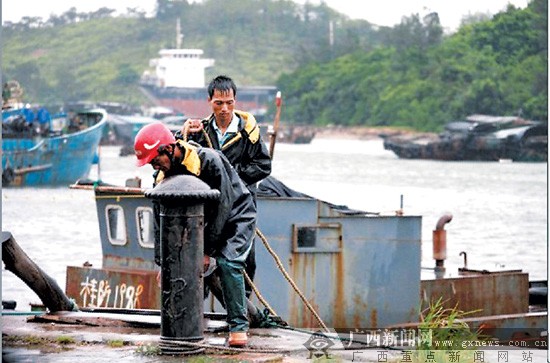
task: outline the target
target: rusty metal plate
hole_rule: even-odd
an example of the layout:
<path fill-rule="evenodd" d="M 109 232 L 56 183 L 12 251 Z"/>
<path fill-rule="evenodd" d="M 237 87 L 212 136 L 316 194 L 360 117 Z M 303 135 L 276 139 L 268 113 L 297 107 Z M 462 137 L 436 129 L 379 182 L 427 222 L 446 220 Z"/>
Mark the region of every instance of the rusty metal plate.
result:
<path fill-rule="evenodd" d="M 77 267 L 67 266 L 66 292 L 67 296 L 75 300 L 76 304 L 80 307 L 102 307 L 132 309 L 160 309 L 160 289 L 156 281 L 157 271 L 133 270 L 99 269 L 84 267 Z"/>
<path fill-rule="evenodd" d="M 468 275 L 463 277 L 425 280 L 421 281 L 421 297 L 424 307 L 430 302 L 434 302 L 441 298 L 445 308 L 456 308 L 461 311 L 468 312 L 470 317 L 492 315 L 526 313 L 529 309 L 528 298 L 529 281 L 527 273 L 512 273 Z"/>

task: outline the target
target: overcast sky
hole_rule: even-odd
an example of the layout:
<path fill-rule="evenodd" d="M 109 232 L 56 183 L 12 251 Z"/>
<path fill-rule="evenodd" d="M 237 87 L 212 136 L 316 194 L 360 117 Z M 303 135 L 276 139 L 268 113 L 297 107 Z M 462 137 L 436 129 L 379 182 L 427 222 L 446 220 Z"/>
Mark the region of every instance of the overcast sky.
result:
<path fill-rule="evenodd" d="M 417 13 L 423 15 L 433 11 L 438 13 L 443 27 L 452 30 L 458 27 L 463 16 L 480 12 L 494 14 L 505 9 L 509 3 L 521 8 L 525 8 L 529 0 L 324 0 L 328 6 L 355 19 L 364 19 L 374 24 L 391 26 L 400 23 L 402 17 Z M 157 0 L 60 0 L 48 1 L 26 0 L 2 0 L 2 21 L 18 21 L 25 16 L 39 16 L 47 20 L 52 13 L 58 15 L 73 7 L 82 12 L 94 11 L 102 7 L 114 9 L 124 12 L 129 7 L 142 9 L 149 13 L 153 13 Z M 318 4 L 322 0 L 309 0 L 310 3 Z M 302 3 L 308 0 L 293 0 Z"/>

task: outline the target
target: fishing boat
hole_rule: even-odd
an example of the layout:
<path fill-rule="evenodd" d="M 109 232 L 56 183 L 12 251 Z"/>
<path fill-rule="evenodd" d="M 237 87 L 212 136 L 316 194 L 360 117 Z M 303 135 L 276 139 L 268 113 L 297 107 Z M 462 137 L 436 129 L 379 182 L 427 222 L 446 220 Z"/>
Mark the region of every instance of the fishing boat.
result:
<path fill-rule="evenodd" d="M 317 132 L 317 128 L 313 126 L 294 125 L 280 124 L 277 134 L 277 143 L 304 144 L 309 144 L 314 138 Z M 274 131 L 272 123 L 267 123 L 259 123 L 262 140 L 267 143 L 269 143 Z"/>
<path fill-rule="evenodd" d="M 393 151 L 398 157 L 406 159 L 416 159 L 492 161 L 508 160 L 517 161 L 530 161 L 534 162 L 547 161 L 547 138 L 548 132 L 547 123 L 527 120 L 517 117 L 511 116 L 470 115 L 463 121 L 454 121 L 447 124 L 443 133 L 437 134 L 398 134 L 384 138 L 384 148 Z"/>
<path fill-rule="evenodd" d="M 22 106 L 20 107 L 5 107 L 2 111 L 2 186 L 39 186 L 69 184 L 73 183 L 79 179 L 87 177 L 94 162 L 97 162 L 97 152 L 106 122 L 106 112 L 102 109 L 94 109 L 50 115 L 46 108 L 34 108 Z"/>
<path fill-rule="evenodd" d="M 453 218 L 449 215 L 442 216 L 434 230 L 434 266 L 421 267 L 421 216 L 405 214 L 401 209 L 387 214 L 357 210 L 332 204 L 290 189 L 277 179 L 270 176 L 260 183 L 257 199 L 258 214 L 256 252 L 257 269 L 255 283 L 263 297 L 282 318 L 294 327 L 317 328 L 319 323 L 305 307 L 297 292 L 285 276 L 283 269 L 326 325 L 338 329 L 376 329 L 417 326 L 421 311 L 434 301 L 442 301 L 445 308 L 471 312 L 466 322 L 474 329 L 484 328 L 484 332 L 500 339 L 522 336 L 540 340 L 547 326 L 546 299 L 530 300 L 530 288 L 536 288 L 539 294 L 547 284 L 529 281 L 528 273 L 518 270 L 501 270 L 473 269 L 466 264 L 458 269 L 446 267 L 446 232 L 444 228 Z M 76 184 L 71 188 L 93 190 L 96 202 L 103 260 L 102 266 L 76 265 L 67 267 L 66 294 L 82 308 L 101 309 L 160 309 L 161 294 L 155 279 L 160 268 L 154 264 L 153 205 L 139 179 L 129 179 L 125 186 Z M 224 311 L 212 298 L 204 301 L 204 311 Z"/>
<path fill-rule="evenodd" d="M 161 121 L 174 133 L 181 129 L 187 117 L 174 115 L 170 116 L 166 116 L 160 119 L 145 115 L 134 114 L 132 115 L 125 115 L 108 113 L 108 126 L 112 133 L 112 144 L 121 145 L 119 156 L 134 155 L 134 139 L 140 129 L 144 126 L 153 122 Z"/>
<path fill-rule="evenodd" d="M 204 50 L 192 48 L 181 48 L 181 38 L 180 23 L 178 18 L 177 27 L 176 48 L 162 49 L 158 53 L 159 57 L 150 60 L 150 69 L 144 71 L 140 81 L 140 88 L 147 98 L 153 102 L 156 106 L 168 108 L 191 118 L 202 118 L 210 114 L 211 110 L 207 100 L 207 90 L 205 84 L 205 70 L 214 65 L 214 59 L 208 58 L 203 58 Z M 239 109 L 251 112 L 259 121 L 275 98 L 276 86 L 256 86 L 238 85 L 237 99 Z"/>
<path fill-rule="evenodd" d="M 133 145 L 134 139 L 138 131 L 144 126 L 157 120 L 151 117 L 140 115 L 127 115 L 115 114 L 109 113 L 107 122 L 112 134 L 115 143 L 122 146 L 120 154 L 122 156 L 133 154 Z"/>

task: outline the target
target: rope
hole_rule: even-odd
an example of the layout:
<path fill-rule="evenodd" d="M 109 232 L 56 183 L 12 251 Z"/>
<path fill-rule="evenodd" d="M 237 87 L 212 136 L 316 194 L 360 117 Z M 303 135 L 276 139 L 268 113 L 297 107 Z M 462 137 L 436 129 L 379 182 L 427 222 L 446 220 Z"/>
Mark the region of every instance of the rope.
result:
<path fill-rule="evenodd" d="M 183 141 L 187 142 L 188 138 L 189 123 L 185 122 L 182 129 L 183 137 Z"/>
<path fill-rule="evenodd" d="M 281 261 L 277 255 L 270 246 L 266 238 L 258 228 L 256 228 L 256 233 L 260 238 L 264 244 L 269 253 L 271 254 L 284 277 L 294 289 L 303 302 L 313 315 L 319 324 L 327 332 L 331 332 L 321 319 L 315 310 L 311 305 L 295 283 L 289 275 L 285 269 Z"/>
<path fill-rule="evenodd" d="M 245 279 L 252 289 L 259 300 L 268 310 L 270 314 L 274 316 L 278 316 L 269 304 L 261 294 L 245 270 L 242 270 Z"/>
<path fill-rule="evenodd" d="M 189 125 L 187 122 L 185 122 L 183 128 L 183 141 L 187 142 L 188 141 Z M 204 128 L 201 130 L 209 148 L 213 148 L 213 145 L 209 136 Z"/>
<path fill-rule="evenodd" d="M 215 350 L 236 353 L 252 353 L 275 354 L 279 354 L 297 352 L 301 352 L 305 349 L 301 347 L 293 349 L 264 349 L 242 348 L 229 347 L 204 343 L 179 340 L 171 340 L 161 336 L 161 340 L 159 343 L 159 348 L 163 351 L 163 347 L 167 351 L 169 350 L 173 353 L 178 352 L 182 354 L 189 355 L 201 353 L 205 349 Z M 371 345 L 371 343 L 350 339 L 344 338 L 337 336 L 328 336 L 318 332 L 313 332 L 287 327 L 280 327 L 280 328 L 310 335 L 311 336 L 317 336 L 332 340 L 333 339 L 343 342 L 350 342 L 349 346 L 340 348 L 332 347 L 331 350 L 358 350 L 375 349 L 404 350 L 402 349 L 386 345 Z M 359 345 L 352 348 L 351 345 L 355 343 Z M 196 348 L 192 350 L 189 348 Z"/>
<path fill-rule="evenodd" d="M 197 350 L 190 351 L 182 348 L 178 349 L 176 346 L 198 348 L 218 350 L 237 353 L 288 353 L 302 351 L 304 348 L 288 349 L 262 349 L 240 348 L 229 347 L 214 345 L 203 343 L 198 343 L 187 341 L 175 340 L 171 340 L 162 338 L 159 347 L 162 349 L 165 345 L 162 343 L 167 343 L 166 348 L 174 351 L 178 351 L 182 353 L 196 354 L 192 352 L 197 352 Z"/>

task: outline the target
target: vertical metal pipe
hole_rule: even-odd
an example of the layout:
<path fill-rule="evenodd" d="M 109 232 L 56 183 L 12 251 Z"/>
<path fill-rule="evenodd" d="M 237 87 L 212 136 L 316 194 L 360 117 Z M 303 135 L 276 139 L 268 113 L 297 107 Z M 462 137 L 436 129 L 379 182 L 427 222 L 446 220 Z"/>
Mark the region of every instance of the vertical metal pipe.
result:
<path fill-rule="evenodd" d="M 446 230 L 433 230 L 433 257 L 436 261 L 436 267 L 444 267 L 444 261 L 447 257 L 446 252 Z"/>
<path fill-rule="evenodd" d="M 160 240 L 161 262 L 161 351 L 165 354 L 194 354 L 202 352 L 204 349 L 192 344 L 203 340 L 203 263 L 204 221 L 204 201 L 216 199 L 220 196 L 218 191 L 210 189 L 208 185 L 194 176 L 180 175 L 165 180 L 152 190 L 145 193 L 148 198 L 157 199 L 160 203 Z"/>
<path fill-rule="evenodd" d="M 433 232 L 433 257 L 436 261 L 436 265 L 435 267 L 436 271 L 445 271 L 444 261 L 447 257 L 446 231 L 444 229 L 445 224 L 449 223 L 452 219 L 452 214 L 445 214 L 437 221 L 436 228 Z"/>
<path fill-rule="evenodd" d="M 401 194 L 400 197 L 400 207 L 398 211 L 396 213 L 397 216 L 403 216 L 404 213 L 403 208 L 404 205 L 403 200 L 404 200 L 403 198 L 403 194 Z"/>

